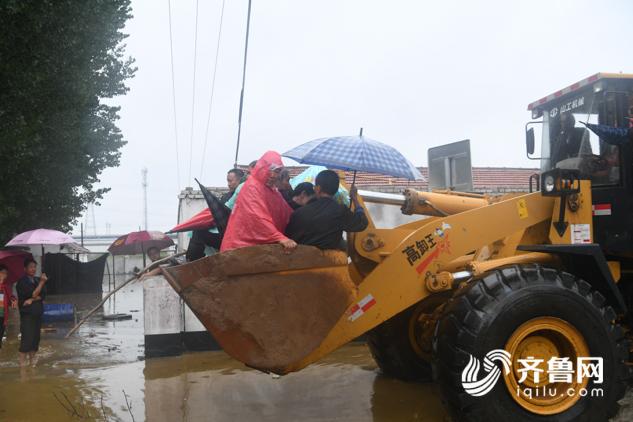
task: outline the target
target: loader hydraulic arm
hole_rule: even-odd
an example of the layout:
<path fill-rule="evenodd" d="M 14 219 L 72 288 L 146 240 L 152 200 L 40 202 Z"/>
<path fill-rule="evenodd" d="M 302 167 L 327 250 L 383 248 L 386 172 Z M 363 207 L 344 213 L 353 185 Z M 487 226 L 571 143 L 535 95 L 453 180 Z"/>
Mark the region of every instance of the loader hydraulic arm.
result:
<path fill-rule="evenodd" d="M 389 194 L 366 191 L 359 191 L 359 194 L 365 202 L 401 206 L 402 214 L 409 215 L 445 216 L 459 213 L 473 209 L 482 207 L 490 204 L 490 200 L 487 196 L 479 194 L 474 194 L 450 191 L 437 191 L 429 192 L 419 191 L 412 189 L 406 189 L 403 194 Z"/>
<path fill-rule="evenodd" d="M 300 362 L 288 363 L 283 372 L 297 371 L 383 322 L 433 293 L 427 287 L 426 278 L 432 276 L 447 267 L 454 260 L 511 235 L 551 219 L 555 199 L 543 196 L 538 192 L 508 199 L 491 205 L 444 217 L 423 220 L 393 229 L 393 233 L 404 237 L 387 241 L 383 247 L 383 258 L 358 286 L 357 301 L 349 307 L 317 349 Z M 361 246 L 362 236 L 369 233 L 361 233 L 356 241 L 356 250 Z M 386 232 L 390 230 L 369 229 L 369 231 Z"/>

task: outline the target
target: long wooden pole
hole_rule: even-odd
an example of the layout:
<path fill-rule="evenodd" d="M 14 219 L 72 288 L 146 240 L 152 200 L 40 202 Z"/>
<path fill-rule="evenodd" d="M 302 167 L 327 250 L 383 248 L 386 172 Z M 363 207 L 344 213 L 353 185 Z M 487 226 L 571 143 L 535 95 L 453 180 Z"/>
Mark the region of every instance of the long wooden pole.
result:
<path fill-rule="evenodd" d="M 109 298 L 128 284 L 135 280 L 139 278 L 140 275 L 155 268 L 161 264 L 166 262 L 173 258 L 184 255 L 187 252 L 179 252 L 181 253 L 174 254 L 151 263 L 147 266 L 140 272 L 131 277 L 118 287 L 117 287 L 105 296 L 100 303 L 91 310 L 66 334 L 65 338 L 69 338 L 84 322 L 98 310 L 102 307 Z"/>

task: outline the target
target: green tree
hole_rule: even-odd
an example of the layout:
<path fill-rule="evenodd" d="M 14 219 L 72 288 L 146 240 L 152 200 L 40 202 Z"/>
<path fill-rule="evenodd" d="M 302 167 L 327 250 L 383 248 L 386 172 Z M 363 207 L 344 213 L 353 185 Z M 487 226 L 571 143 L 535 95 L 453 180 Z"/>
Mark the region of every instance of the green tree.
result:
<path fill-rule="evenodd" d="M 130 0 L 1 0 L 0 5 L 0 243 L 4 244 L 13 234 L 34 228 L 43 227 L 67 231 L 90 202 L 97 203 L 110 188 L 94 188 L 103 169 L 119 165 L 120 149 L 126 142 L 117 126 L 119 108 L 108 104 L 103 100 L 127 93 L 125 81 L 134 75 L 133 59 L 125 56 L 123 40 L 127 37 L 122 31 L 126 22 L 131 16 Z"/>

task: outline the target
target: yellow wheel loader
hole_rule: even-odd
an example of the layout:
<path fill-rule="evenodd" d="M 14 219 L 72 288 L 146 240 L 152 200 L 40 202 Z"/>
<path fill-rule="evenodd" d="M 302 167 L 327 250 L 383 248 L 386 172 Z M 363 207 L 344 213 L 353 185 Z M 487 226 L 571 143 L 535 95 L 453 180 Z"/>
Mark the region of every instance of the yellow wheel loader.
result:
<path fill-rule="evenodd" d="M 277 244 L 250 247 L 217 254 L 191 263 L 163 269 L 166 278 L 229 355 L 251 367 L 280 374 L 297 371 L 365 333 L 375 361 L 385 374 L 409 380 L 437 379 L 454 420 L 525 420 L 590 421 L 605 420 L 614 415 L 628 383 L 630 311 L 633 292 L 633 150 L 628 129 L 633 105 L 633 75 L 597 74 L 529 105 L 534 120 L 525 125 L 528 156 L 540 160 L 542 171 L 530 180 L 531 192 L 497 197 L 473 193 L 405 191 L 402 195 L 364 193 L 364 202 L 399 204 L 403 213 L 428 217 L 390 229 L 377 229 L 371 221 L 366 231 L 348 235 L 348 251 L 323 251 L 304 245 L 287 256 Z M 535 142 L 540 136 L 541 148 L 536 154 Z"/>

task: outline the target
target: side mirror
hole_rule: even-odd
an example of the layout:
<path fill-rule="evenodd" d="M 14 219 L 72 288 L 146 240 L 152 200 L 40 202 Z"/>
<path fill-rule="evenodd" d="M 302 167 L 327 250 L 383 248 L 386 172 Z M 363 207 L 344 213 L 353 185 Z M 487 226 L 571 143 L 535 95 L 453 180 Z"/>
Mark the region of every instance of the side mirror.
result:
<path fill-rule="evenodd" d="M 534 128 L 529 128 L 526 132 L 526 147 L 528 156 L 534 154 L 535 144 Z"/>

